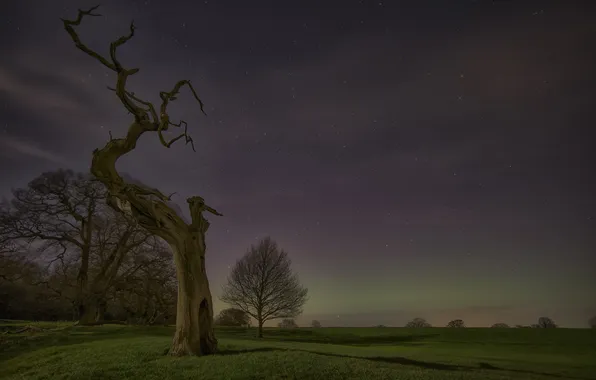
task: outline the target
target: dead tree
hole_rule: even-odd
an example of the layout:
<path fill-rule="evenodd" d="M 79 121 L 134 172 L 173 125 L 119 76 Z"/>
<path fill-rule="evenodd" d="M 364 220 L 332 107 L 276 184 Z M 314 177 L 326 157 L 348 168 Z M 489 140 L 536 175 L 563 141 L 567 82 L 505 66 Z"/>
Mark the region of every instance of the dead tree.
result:
<path fill-rule="evenodd" d="M 111 138 L 102 148 L 94 150 L 90 172 L 108 188 L 108 204 L 116 210 L 134 219 L 151 233 L 164 239 L 172 248 L 178 278 L 178 292 L 176 330 L 170 353 L 174 355 L 201 355 L 214 353 L 218 347 L 213 328 L 213 318 L 212 299 L 205 268 L 205 236 L 209 223 L 202 214 L 206 211 L 216 215 L 222 215 L 204 203 L 204 199 L 198 196 L 187 198 L 192 221 L 189 225 L 168 204 L 170 198 L 157 190 L 125 181 L 116 169 L 116 163 L 120 158 L 134 150 L 140 137 L 147 132 L 156 133 L 161 143 L 168 149 L 181 138 L 194 149 L 193 141 L 187 132 L 187 124 L 184 120 L 174 124 L 170 119 L 167 108 L 170 102 L 175 101 L 181 88 L 187 86 L 204 113 L 203 104 L 189 80 L 179 80 L 169 92 L 165 91 L 160 92 L 161 105 L 158 109 L 150 102 L 140 98 L 126 88 L 128 78 L 139 72 L 138 68 L 124 68 L 117 57 L 117 50 L 134 36 L 135 24 L 131 22 L 128 34 L 119 38 L 110 44 L 108 59 L 92 50 L 81 41 L 75 29 L 86 16 L 101 16 L 94 12 L 99 6 L 86 10 L 79 10 L 76 20 L 62 19 L 64 26 L 77 48 L 97 60 L 117 75 L 116 85 L 111 89 L 134 119 L 128 128 L 126 136 L 122 138 Z M 185 129 L 182 133 L 167 142 L 162 133 L 173 127 Z"/>

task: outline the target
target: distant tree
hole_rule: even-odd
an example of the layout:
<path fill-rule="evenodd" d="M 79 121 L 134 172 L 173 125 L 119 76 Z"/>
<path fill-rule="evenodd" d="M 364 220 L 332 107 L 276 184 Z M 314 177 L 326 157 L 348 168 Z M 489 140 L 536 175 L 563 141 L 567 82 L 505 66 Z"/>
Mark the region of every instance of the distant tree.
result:
<path fill-rule="evenodd" d="M 386 326 L 381 324 L 374 327 L 378 328 L 385 328 Z"/>
<path fill-rule="evenodd" d="M 532 324 L 528 327 L 533 328 L 540 328 L 540 325 L 538 324 Z"/>
<path fill-rule="evenodd" d="M 538 327 L 541 328 L 556 328 L 557 326 L 552 319 L 551 319 L 547 317 L 540 317 L 538 321 Z"/>
<path fill-rule="evenodd" d="M 518 324 L 514 326 L 516 327 L 514 328 L 528 328 L 531 326 L 527 326 Z"/>
<path fill-rule="evenodd" d="M 596 316 L 595 316 L 591 318 L 590 318 L 588 322 L 589 326 L 592 328 L 596 328 Z"/>
<path fill-rule="evenodd" d="M 509 328 L 510 326 L 505 323 L 496 323 L 492 325 L 491 328 Z"/>
<path fill-rule="evenodd" d="M 218 315 L 215 320 L 215 324 L 220 326 L 241 327 L 248 327 L 250 323 L 250 316 L 244 311 L 240 309 L 234 308 L 228 308 L 221 311 Z"/>
<path fill-rule="evenodd" d="M 405 326 L 407 328 L 428 328 L 432 327 L 430 323 L 428 323 L 425 319 L 421 318 L 414 318 L 414 319 L 408 322 Z"/>
<path fill-rule="evenodd" d="M 278 327 L 284 329 L 297 328 L 298 326 L 294 319 L 287 318 L 278 323 Z"/>
<path fill-rule="evenodd" d="M 465 328 L 464 321 L 460 319 L 456 319 L 449 322 L 446 327 L 451 328 Z"/>
<path fill-rule="evenodd" d="M 291 266 L 291 261 L 285 251 L 278 249 L 277 244 L 268 237 L 260 241 L 258 245 L 252 245 L 248 251 L 235 265 L 224 286 L 221 300 L 244 311 L 256 320 L 258 324 L 258 337 L 262 337 L 263 327 L 264 322 L 273 319 L 296 317 L 302 313 L 302 308 L 307 300 L 307 289 L 301 286 L 297 275 L 292 273 Z"/>
<path fill-rule="evenodd" d="M 315 328 L 320 328 L 322 327 L 321 323 L 317 320 L 313 320 L 311 324 L 312 327 Z"/>

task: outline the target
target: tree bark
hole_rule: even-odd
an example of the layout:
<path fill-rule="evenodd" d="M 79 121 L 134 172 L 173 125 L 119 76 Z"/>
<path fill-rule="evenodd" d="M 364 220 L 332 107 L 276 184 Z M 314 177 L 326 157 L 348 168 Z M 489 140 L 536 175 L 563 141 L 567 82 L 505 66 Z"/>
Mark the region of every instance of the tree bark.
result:
<path fill-rule="evenodd" d="M 75 298 L 77 303 L 79 323 L 81 319 L 86 312 L 88 301 L 85 296 L 85 292 L 88 286 L 88 276 L 89 256 L 89 252 L 90 248 L 87 245 L 83 247 L 81 255 L 81 263 L 78 271 L 77 278 L 76 292 Z"/>
<path fill-rule="evenodd" d="M 178 290 L 176 324 L 176 329 L 170 353 L 175 356 L 188 355 L 207 355 L 217 352 L 217 340 L 214 335 L 213 324 L 213 311 L 211 294 L 205 268 L 205 247 L 202 237 L 191 233 L 173 247 L 178 280 Z"/>
<path fill-rule="evenodd" d="M 107 302 L 105 298 L 102 298 L 98 300 L 97 305 L 97 311 L 95 321 L 96 323 L 101 324 L 105 322 L 105 317 L 107 310 Z"/>
<path fill-rule="evenodd" d="M 263 338 L 263 322 L 259 320 L 258 323 L 258 328 L 257 337 L 259 338 Z"/>
<path fill-rule="evenodd" d="M 80 312 L 78 321 L 80 325 L 92 325 L 96 323 L 98 308 L 97 300 L 91 297 L 84 300 L 83 304 L 79 308 Z"/>

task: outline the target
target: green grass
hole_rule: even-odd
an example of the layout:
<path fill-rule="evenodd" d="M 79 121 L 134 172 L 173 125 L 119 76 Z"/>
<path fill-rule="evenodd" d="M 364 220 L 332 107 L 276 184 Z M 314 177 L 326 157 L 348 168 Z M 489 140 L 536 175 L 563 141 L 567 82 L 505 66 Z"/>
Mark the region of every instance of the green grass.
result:
<path fill-rule="evenodd" d="M 467 329 L 341 328 L 303 329 L 288 330 L 266 329 L 266 339 L 256 340 L 253 332 L 242 329 L 219 329 L 220 352 L 214 356 L 175 358 L 164 356 L 173 335 L 173 327 L 139 327 L 107 325 L 94 327 L 75 327 L 40 333 L 0 334 L 0 379 L 202 379 L 331 379 L 405 379 L 462 379 L 529 379 L 596 379 L 596 330 L 562 329 Z M 31 322 L 9 322 L 0 320 L 0 330 L 13 330 Z M 44 328 L 64 328 L 68 323 L 36 323 Z"/>

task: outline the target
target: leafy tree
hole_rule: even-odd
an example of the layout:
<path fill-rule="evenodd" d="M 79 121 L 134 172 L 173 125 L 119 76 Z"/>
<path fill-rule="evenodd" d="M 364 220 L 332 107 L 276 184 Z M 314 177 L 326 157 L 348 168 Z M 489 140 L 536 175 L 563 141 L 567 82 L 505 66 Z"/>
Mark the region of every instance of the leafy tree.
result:
<path fill-rule="evenodd" d="M 157 190 L 125 180 L 116 168 L 117 161 L 134 150 L 142 135 L 153 132 L 167 149 L 181 139 L 194 148 L 193 141 L 187 132 L 186 121 L 175 123 L 169 117 L 168 106 L 179 97 L 180 90 L 185 86 L 189 89 L 203 112 L 203 104 L 189 80 L 178 81 L 170 91 L 161 91 L 159 95 L 161 102 L 158 108 L 150 102 L 140 98 L 127 88 L 128 79 L 138 72 L 139 68 L 125 68 L 117 58 L 118 48 L 133 38 L 135 31 L 134 23 L 130 23 L 130 32 L 111 43 L 109 57 L 102 56 L 83 43 L 75 30 L 86 16 L 96 16 L 97 6 L 87 10 L 79 10 L 76 20 L 63 19 L 63 25 L 76 47 L 116 74 L 116 85 L 112 90 L 133 119 L 124 137 L 109 139 L 103 147 L 94 150 L 91 165 L 91 172 L 108 190 L 107 202 L 113 209 L 134 220 L 143 228 L 166 241 L 171 248 L 177 270 L 178 290 L 175 334 L 169 353 L 175 356 L 212 354 L 217 350 L 217 341 L 214 334 L 212 298 L 205 267 L 206 240 L 205 236 L 210 224 L 203 215 L 204 211 L 221 216 L 217 211 L 206 205 L 204 199 L 198 196 L 187 198 L 192 222 L 187 223 L 170 204 L 171 198 Z M 162 134 L 172 128 L 184 128 L 184 132 L 168 141 Z"/>
<path fill-rule="evenodd" d="M 540 317 L 538 320 L 537 328 L 556 328 L 557 326 L 552 319 L 551 319 L 547 317 Z"/>
<path fill-rule="evenodd" d="M 414 318 L 414 319 L 408 322 L 405 326 L 407 328 L 428 328 L 432 327 L 430 323 L 428 323 L 425 319 L 421 318 Z"/>
<path fill-rule="evenodd" d="M 314 328 L 321 328 L 322 326 L 320 322 L 321 321 L 315 320 L 314 319 L 311 323 L 311 327 Z"/>
<path fill-rule="evenodd" d="M 223 294 L 221 300 L 242 310 L 258 321 L 258 337 L 262 337 L 262 329 L 264 322 L 273 319 L 296 317 L 302 313 L 302 308 L 307 299 L 307 289 L 301 286 L 297 275 L 292 273 L 290 260 L 286 252 L 278 249 L 277 244 L 270 238 L 265 238 L 256 245 L 252 245 L 248 251 L 241 259 L 237 261 L 223 288 Z"/>
<path fill-rule="evenodd" d="M 592 328 L 596 328 L 596 316 L 595 316 L 591 318 L 590 318 L 588 322 L 589 326 Z"/>
<path fill-rule="evenodd" d="M 284 329 L 286 329 L 297 328 L 298 326 L 294 319 L 286 318 L 280 322 L 278 323 L 278 327 Z"/>
<path fill-rule="evenodd" d="M 464 321 L 460 319 L 456 319 L 449 322 L 446 327 L 451 328 L 464 328 L 465 326 Z"/>
<path fill-rule="evenodd" d="M 215 321 L 216 325 L 224 326 L 243 327 L 248 327 L 250 324 L 250 316 L 244 311 L 240 309 L 234 308 L 228 308 L 221 311 L 217 317 Z"/>
<path fill-rule="evenodd" d="M 510 326 L 505 323 L 496 323 L 492 325 L 491 328 L 509 328 Z"/>

